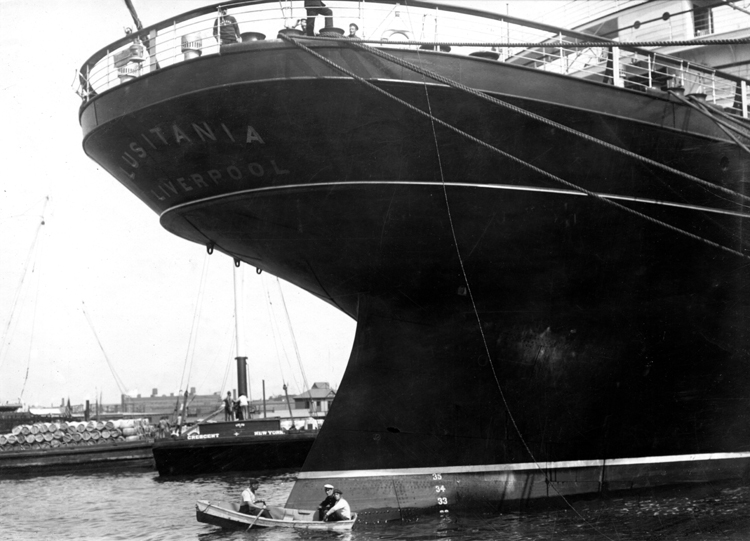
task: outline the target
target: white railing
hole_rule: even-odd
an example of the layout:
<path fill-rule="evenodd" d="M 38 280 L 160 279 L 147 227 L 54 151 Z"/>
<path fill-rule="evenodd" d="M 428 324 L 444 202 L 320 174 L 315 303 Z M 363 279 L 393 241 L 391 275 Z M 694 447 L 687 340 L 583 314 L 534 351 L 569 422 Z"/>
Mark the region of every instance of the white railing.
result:
<path fill-rule="evenodd" d="M 589 36 L 499 14 L 483 16 L 469 9 L 454 9 L 413 1 L 407 7 L 392 1 L 332 1 L 326 3 L 333 11 L 333 25 L 347 32 L 352 22 L 358 26 L 357 36 L 378 46 L 404 49 L 429 48 L 426 43 L 449 43 L 450 54 L 461 55 L 482 54 L 500 61 L 636 90 L 645 90 L 649 88 L 680 87 L 688 94 L 704 94 L 710 103 L 731 108 L 742 102 L 747 116 L 747 87 L 739 79 L 642 49 L 618 46 L 617 41 L 608 46 L 581 47 L 577 44 L 593 40 Z M 117 42 L 93 56 L 82 68 L 78 92 L 84 100 L 151 72 L 179 63 L 230 50 L 220 46 L 214 33 L 218 10 L 210 7 L 178 16 Z M 302 0 L 248 1 L 223 4 L 238 23 L 243 40 L 276 39 L 279 31 L 293 32 L 307 16 Z M 724 22 L 724 9 L 714 8 L 714 28 L 727 28 Z M 515 43 L 538 43 L 539 46 L 511 47 Z M 323 30 L 324 18 L 318 16 L 316 30 Z"/>

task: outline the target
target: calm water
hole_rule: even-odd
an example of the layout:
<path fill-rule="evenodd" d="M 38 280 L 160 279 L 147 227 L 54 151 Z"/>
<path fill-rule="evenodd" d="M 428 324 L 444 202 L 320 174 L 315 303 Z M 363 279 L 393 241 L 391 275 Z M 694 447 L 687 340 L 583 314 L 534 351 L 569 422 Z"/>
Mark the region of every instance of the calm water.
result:
<path fill-rule="evenodd" d="M 362 541 L 372 539 L 393 540 L 490 541 L 548 540 L 552 539 L 587 541 L 599 540 L 636 541 L 676 540 L 689 541 L 750 540 L 750 487 L 738 484 L 728 484 L 676 489 L 653 494 L 576 503 L 573 509 L 535 512 L 521 515 L 511 514 L 454 517 L 450 522 L 427 516 L 415 522 L 356 526 L 352 532 L 343 534 L 269 531 L 229 532 L 195 521 L 194 503 L 196 499 L 238 500 L 246 477 L 239 475 L 221 476 L 199 479 L 160 480 L 156 473 L 131 473 L 52 476 L 0 481 L 0 539 L 17 540 L 119 539 L 160 540 L 307 540 Z M 271 504 L 284 504 L 295 480 L 292 475 L 261 478 L 260 496 Z"/>

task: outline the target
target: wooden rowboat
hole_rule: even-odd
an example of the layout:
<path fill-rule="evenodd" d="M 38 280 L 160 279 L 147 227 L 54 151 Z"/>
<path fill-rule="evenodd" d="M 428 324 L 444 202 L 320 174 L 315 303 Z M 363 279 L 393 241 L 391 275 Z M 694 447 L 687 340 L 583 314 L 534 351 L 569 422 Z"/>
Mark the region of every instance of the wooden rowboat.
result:
<path fill-rule="evenodd" d="M 326 522 L 315 520 L 316 511 L 291 509 L 280 507 L 268 506 L 260 510 L 262 515 L 250 515 L 239 512 L 239 505 L 233 503 L 219 502 L 210 502 L 203 499 L 196 502 L 196 517 L 199 522 L 215 525 L 229 529 L 274 528 L 310 530 L 339 531 L 351 530 L 357 518 L 357 514 L 353 512 L 353 519 L 344 521 Z"/>

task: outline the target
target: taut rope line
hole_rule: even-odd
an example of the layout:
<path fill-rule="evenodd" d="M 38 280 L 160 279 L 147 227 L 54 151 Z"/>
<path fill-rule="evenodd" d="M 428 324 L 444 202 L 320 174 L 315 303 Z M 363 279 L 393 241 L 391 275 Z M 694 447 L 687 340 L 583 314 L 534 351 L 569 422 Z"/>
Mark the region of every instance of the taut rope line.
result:
<path fill-rule="evenodd" d="M 555 181 L 629 213 L 688 237 L 749 260 L 750 256 L 740 251 L 735 250 L 676 227 L 610 200 L 596 193 L 574 184 L 495 147 L 479 139 L 474 136 L 439 119 L 386 91 L 332 61 L 293 39 L 282 35 L 282 39 L 291 43 L 352 78 L 421 115 L 433 120 L 439 124 L 480 145 Z M 702 183 L 707 182 L 693 177 Z M 741 195 L 734 192 L 729 191 L 734 195 Z M 750 197 L 742 196 L 746 199 L 750 199 Z"/>
<path fill-rule="evenodd" d="M 388 40 L 358 39 L 358 43 L 366 43 L 396 45 L 417 45 L 458 47 L 517 48 L 531 49 L 536 48 L 566 48 L 614 47 L 623 48 L 710 45 L 735 45 L 750 44 L 750 38 L 737 38 L 733 39 L 688 40 L 660 41 L 625 42 L 609 41 L 589 41 L 571 42 L 559 41 L 537 42 L 444 42 L 409 40 Z M 307 39 L 324 41 L 335 40 L 343 41 L 349 38 L 309 37 L 304 38 Z"/>
<path fill-rule="evenodd" d="M 569 127 L 545 118 L 457 82 L 425 69 L 375 48 L 364 45 L 352 40 L 346 40 L 347 44 L 358 47 L 373 54 L 402 66 L 452 87 L 466 92 L 480 98 L 551 126 L 637 160 L 697 183 L 732 195 L 750 201 L 750 197 L 735 191 L 719 186 L 646 157 L 642 156 Z"/>

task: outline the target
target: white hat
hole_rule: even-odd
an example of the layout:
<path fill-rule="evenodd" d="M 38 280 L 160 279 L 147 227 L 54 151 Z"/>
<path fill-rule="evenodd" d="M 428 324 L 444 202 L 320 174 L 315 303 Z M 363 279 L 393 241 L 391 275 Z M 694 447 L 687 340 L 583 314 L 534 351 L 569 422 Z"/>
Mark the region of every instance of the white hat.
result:
<path fill-rule="evenodd" d="M 332 489 L 334 488 L 333 485 L 329 484 L 325 484 L 324 487 L 324 489 Z"/>

